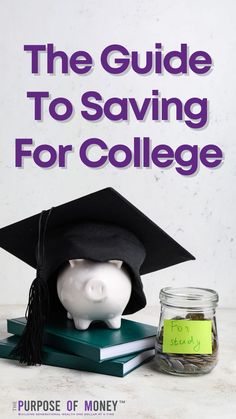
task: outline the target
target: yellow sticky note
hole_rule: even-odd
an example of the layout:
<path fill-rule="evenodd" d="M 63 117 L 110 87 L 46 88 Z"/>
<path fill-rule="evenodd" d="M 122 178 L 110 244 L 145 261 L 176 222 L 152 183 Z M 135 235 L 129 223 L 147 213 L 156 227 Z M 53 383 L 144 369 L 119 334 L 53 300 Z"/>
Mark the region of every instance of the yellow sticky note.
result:
<path fill-rule="evenodd" d="M 166 353 L 191 354 L 212 354 L 212 320 L 175 320 L 164 320 L 163 345 L 163 352 Z"/>

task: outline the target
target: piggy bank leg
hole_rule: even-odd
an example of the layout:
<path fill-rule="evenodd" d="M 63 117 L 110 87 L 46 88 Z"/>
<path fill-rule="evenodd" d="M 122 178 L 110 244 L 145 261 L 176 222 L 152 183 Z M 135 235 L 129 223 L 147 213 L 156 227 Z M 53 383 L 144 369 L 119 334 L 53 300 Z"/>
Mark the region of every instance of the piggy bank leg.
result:
<path fill-rule="evenodd" d="M 67 313 L 67 318 L 69 319 L 73 319 L 70 313 L 68 311 Z"/>
<path fill-rule="evenodd" d="M 108 327 L 112 329 L 119 329 L 121 326 L 121 316 L 117 316 L 111 319 L 109 319 L 105 321 Z"/>
<path fill-rule="evenodd" d="M 78 319 L 73 318 L 76 329 L 80 330 L 84 330 L 88 329 L 89 326 L 91 322 L 91 320 L 84 319 L 80 319 L 76 318 Z"/>

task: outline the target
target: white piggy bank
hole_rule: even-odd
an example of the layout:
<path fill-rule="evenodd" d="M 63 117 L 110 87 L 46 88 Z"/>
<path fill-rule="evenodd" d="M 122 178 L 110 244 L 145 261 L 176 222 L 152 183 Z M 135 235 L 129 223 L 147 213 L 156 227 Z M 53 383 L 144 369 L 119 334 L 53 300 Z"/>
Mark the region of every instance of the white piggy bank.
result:
<path fill-rule="evenodd" d="M 91 322 L 95 320 L 101 320 L 105 322 L 109 328 L 116 329 L 120 328 L 121 324 L 121 316 L 130 298 L 131 292 L 131 280 L 129 274 L 122 266 L 122 262 L 113 260 L 106 262 L 96 262 L 80 259 L 70 260 L 68 264 L 59 275 L 57 281 L 57 288 L 58 296 L 62 304 L 67 311 L 67 317 L 73 320 L 76 328 L 80 330 L 84 330 L 88 328 Z"/>

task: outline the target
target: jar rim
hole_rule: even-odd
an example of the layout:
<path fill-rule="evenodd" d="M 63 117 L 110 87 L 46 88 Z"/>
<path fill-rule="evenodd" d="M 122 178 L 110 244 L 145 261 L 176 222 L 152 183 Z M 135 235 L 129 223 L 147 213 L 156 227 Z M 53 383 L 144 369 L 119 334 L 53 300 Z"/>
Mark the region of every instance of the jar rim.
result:
<path fill-rule="evenodd" d="M 207 288 L 195 287 L 166 287 L 161 289 L 159 295 L 161 303 L 172 306 L 179 307 L 196 307 L 216 307 L 219 299 L 218 294 L 215 290 Z"/>

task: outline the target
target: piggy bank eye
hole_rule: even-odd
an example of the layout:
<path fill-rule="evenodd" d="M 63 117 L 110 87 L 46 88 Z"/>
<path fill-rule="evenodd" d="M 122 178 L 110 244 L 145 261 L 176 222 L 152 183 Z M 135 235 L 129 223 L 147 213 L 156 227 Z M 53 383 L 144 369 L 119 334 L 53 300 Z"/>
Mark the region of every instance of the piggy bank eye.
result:
<path fill-rule="evenodd" d="M 123 263 L 123 261 L 117 260 L 109 260 L 109 263 L 111 263 L 118 267 L 118 269 L 120 269 Z"/>

